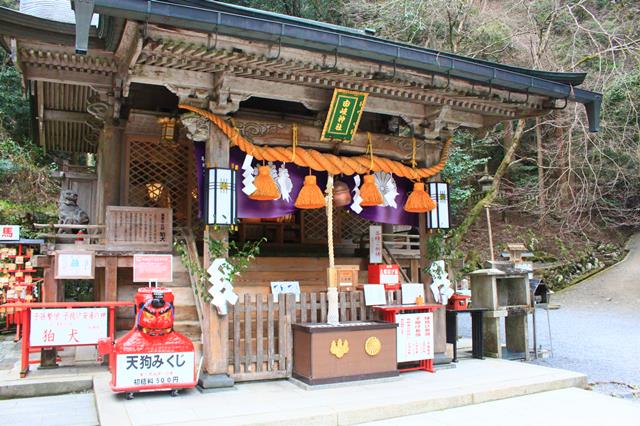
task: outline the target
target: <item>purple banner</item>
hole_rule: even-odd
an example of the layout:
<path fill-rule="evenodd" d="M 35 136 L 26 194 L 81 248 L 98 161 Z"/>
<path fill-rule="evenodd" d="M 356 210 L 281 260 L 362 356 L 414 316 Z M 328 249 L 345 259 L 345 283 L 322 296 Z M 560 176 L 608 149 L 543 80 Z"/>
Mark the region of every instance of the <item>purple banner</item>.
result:
<path fill-rule="evenodd" d="M 238 218 L 273 218 L 292 214 L 296 211 L 295 200 L 303 184 L 304 176 L 309 173 L 308 169 L 287 163 L 286 168 L 292 183 L 289 202 L 282 199 L 270 201 L 259 201 L 251 200 L 242 190 L 243 170 L 241 169 L 246 154 L 235 146 L 230 151 L 230 163 L 238 167 L 237 185 L 238 213 Z M 403 206 L 413 185 L 409 180 L 394 176 L 398 194 L 395 199 L 398 208 L 375 206 L 377 207 L 364 207 L 359 216 L 372 222 L 418 226 L 418 214 L 404 212 Z M 194 148 L 199 200 L 200 218 L 204 212 L 205 174 L 205 165 L 204 160 L 205 146 L 204 142 L 194 142 Z M 317 177 L 318 186 L 324 191 L 327 179 L 327 172 L 313 172 Z M 352 196 L 355 184 L 353 176 L 342 176 L 338 178 L 346 183 L 350 189 Z M 252 166 L 257 166 L 259 162 L 254 159 Z M 275 161 L 276 168 L 280 167 L 282 163 Z"/>

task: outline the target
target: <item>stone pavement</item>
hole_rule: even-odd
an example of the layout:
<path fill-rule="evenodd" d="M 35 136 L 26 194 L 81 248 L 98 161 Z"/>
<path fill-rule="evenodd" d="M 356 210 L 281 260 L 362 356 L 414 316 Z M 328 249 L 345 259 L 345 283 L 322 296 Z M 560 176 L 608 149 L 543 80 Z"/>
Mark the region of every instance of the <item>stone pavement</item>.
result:
<path fill-rule="evenodd" d="M 464 423 L 464 419 L 473 419 L 471 423 L 498 426 L 538 426 L 542 425 L 583 426 L 633 425 L 640 424 L 640 406 L 629 401 L 575 388 L 569 388 L 480 404 L 394 419 L 368 423 L 372 426 L 386 426 L 402 424 L 404 426 L 458 426 Z"/>
<path fill-rule="evenodd" d="M 216 424 L 233 425 L 240 424 L 341 425 L 354 424 L 411 415 L 564 388 L 586 386 L 586 376 L 576 373 L 510 361 L 488 359 L 461 361 L 456 368 L 438 371 L 434 374 L 423 372 L 404 373 L 397 380 L 374 383 L 353 383 L 330 388 L 306 391 L 292 383 L 284 380 L 239 384 L 232 390 L 203 394 L 195 390 L 185 391 L 173 399 L 167 392 L 137 394 L 133 400 L 127 401 L 124 396 L 112 393 L 108 386 L 109 374 L 95 375 L 94 388 L 100 423 L 104 425 L 206 425 Z"/>
<path fill-rule="evenodd" d="M 0 414 L 3 425 L 12 426 L 24 425 L 35 426 L 94 426 L 99 424 L 95 404 L 94 393 L 83 393 L 81 394 L 74 394 L 29 398 L 0 400 Z"/>

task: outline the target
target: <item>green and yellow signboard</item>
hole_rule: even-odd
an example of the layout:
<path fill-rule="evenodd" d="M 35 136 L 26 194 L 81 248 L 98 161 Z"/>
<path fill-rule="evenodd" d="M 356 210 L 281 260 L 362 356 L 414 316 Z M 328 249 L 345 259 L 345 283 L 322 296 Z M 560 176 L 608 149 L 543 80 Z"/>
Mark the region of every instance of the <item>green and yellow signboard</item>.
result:
<path fill-rule="evenodd" d="M 363 92 L 335 89 L 333 95 L 329 110 L 321 136 L 321 140 L 340 140 L 350 142 L 355 135 L 363 112 L 368 94 Z"/>

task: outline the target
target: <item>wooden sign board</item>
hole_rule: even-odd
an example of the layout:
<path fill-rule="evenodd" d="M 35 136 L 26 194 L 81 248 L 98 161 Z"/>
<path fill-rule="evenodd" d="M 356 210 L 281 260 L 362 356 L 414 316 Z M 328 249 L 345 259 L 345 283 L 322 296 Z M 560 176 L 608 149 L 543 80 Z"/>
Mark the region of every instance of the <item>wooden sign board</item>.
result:
<path fill-rule="evenodd" d="M 93 279 L 95 276 L 95 259 L 94 252 L 86 251 L 60 251 L 55 253 L 55 279 Z"/>
<path fill-rule="evenodd" d="M 170 254 L 134 254 L 133 259 L 133 282 L 173 282 L 173 256 Z"/>
<path fill-rule="evenodd" d="M 350 142 L 355 135 L 365 106 L 368 94 L 363 92 L 353 91 L 338 89 L 334 89 L 333 95 L 329 110 L 320 139 L 324 141 L 331 140 L 338 140 Z"/>
<path fill-rule="evenodd" d="M 382 226 L 378 225 L 371 225 L 369 228 L 369 243 L 370 247 L 369 260 L 370 263 L 382 263 Z"/>

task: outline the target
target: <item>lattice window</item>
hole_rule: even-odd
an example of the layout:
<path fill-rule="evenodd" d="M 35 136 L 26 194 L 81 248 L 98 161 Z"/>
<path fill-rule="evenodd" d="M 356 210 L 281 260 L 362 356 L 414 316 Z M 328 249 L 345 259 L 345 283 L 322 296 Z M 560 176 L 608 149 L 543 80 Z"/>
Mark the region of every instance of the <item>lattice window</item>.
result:
<path fill-rule="evenodd" d="M 189 164 L 193 163 L 192 146 L 187 142 L 172 142 L 141 138 L 141 140 L 133 139 L 129 141 L 129 165 L 128 206 L 172 208 L 174 228 L 189 225 L 189 204 L 193 189 L 193 180 L 189 175 L 194 173 Z M 197 202 L 191 204 L 197 213 Z"/>
<path fill-rule="evenodd" d="M 341 209 L 341 238 L 343 243 L 353 243 L 359 241 L 362 234 L 368 235 L 369 231 L 369 226 L 375 223 L 367 220 L 347 209 Z"/>
<path fill-rule="evenodd" d="M 305 210 L 300 213 L 303 215 L 304 227 L 304 242 L 311 243 L 326 243 L 327 239 L 327 224 L 326 211 L 323 207 L 319 209 L 315 209 Z M 337 210 L 334 210 L 334 218 L 333 222 L 334 236 L 334 241 L 339 243 L 340 231 L 340 224 L 339 220 L 340 216 Z"/>

